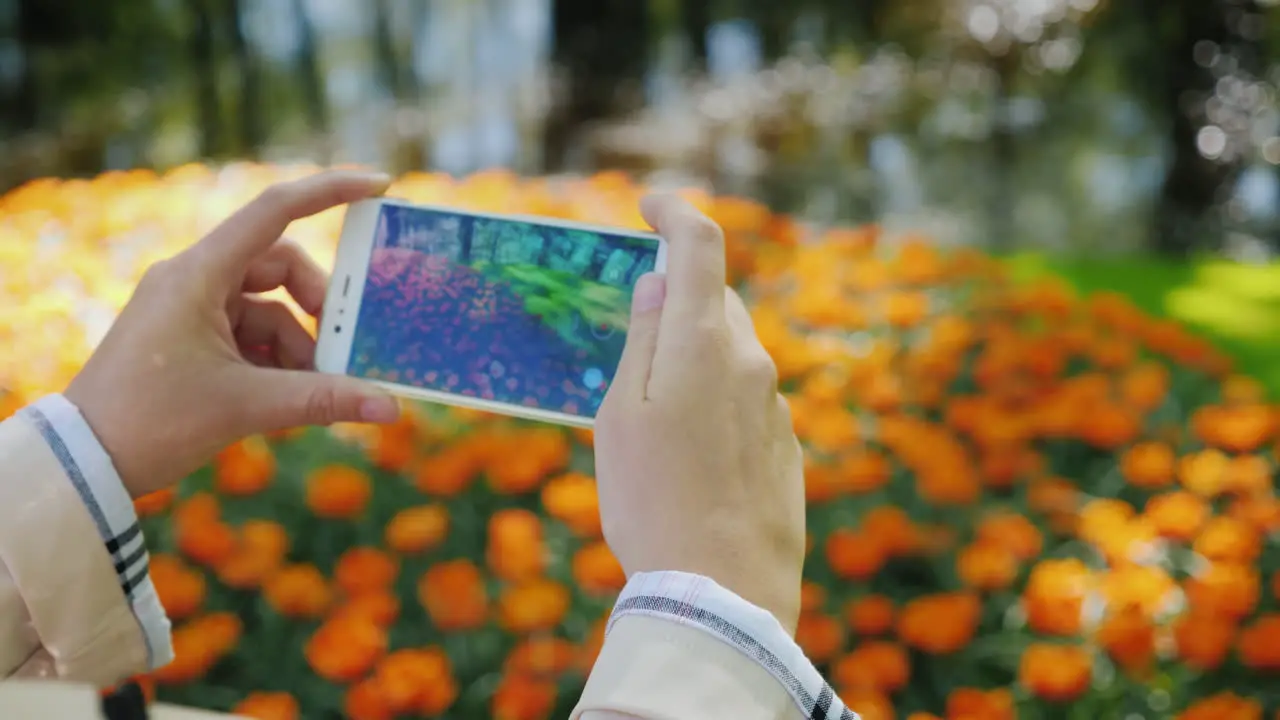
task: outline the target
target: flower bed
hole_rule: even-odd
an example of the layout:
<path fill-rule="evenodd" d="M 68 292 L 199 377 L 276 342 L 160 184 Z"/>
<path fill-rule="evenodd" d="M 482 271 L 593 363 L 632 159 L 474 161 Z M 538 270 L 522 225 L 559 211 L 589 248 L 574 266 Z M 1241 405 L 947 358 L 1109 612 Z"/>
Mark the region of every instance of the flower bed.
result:
<path fill-rule="evenodd" d="M 1227 358 L 1174 324 L 1144 315 L 1116 293 L 1077 298 L 1057 284 L 1011 286 L 997 263 L 973 251 L 944 252 L 919 239 L 886 240 L 873 228 L 812 229 L 742 199 L 695 197 L 728 232 L 730 273 L 752 306 L 760 336 L 774 357 L 807 450 L 810 547 L 798 640 L 863 718 L 1259 717 L 1280 710 L 1272 680 L 1280 665 L 1280 560 L 1273 537 L 1280 524 L 1274 489 L 1278 416 L 1256 381 L 1231 374 Z M 164 699 L 270 718 L 490 717 L 511 720 L 562 717 L 571 706 L 601 642 L 602 621 L 624 576 L 600 537 L 589 434 L 438 407 L 417 407 L 398 426 L 289 432 L 236 444 L 175 491 L 138 502 L 152 550 L 153 579 L 175 624 L 176 661 L 144 680 Z M 306 171 L 259 166 L 193 167 L 158 176 L 140 171 L 80 181 L 34 183 L 0 198 L 0 412 L 66 383 L 147 263 L 185 246 L 270 182 Z M 402 178 L 391 193 L 419 201 L 637 226 L 639 189 L 617 175 L 554 182 L 489 173 L 457 181 L 426 175 Z M 290 230 L 316 256 L 330 262 L 342 214 L 331 211 Z"/>

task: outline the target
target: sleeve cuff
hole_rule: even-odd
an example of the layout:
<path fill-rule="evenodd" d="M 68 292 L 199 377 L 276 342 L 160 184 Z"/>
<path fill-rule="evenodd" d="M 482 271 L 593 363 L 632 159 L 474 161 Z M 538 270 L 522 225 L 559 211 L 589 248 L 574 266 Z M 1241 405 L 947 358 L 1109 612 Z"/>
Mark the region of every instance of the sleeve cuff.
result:
<path fill-rule="evenodd" d="M 741 598 L 709 578 L 684 572 L 664 571 L 634 574 L 623 589 L 612 613 L 606 631 L 606 639 L 619 619 L 631 615 L 650 616 L 697 629 L 732 647 L 763 668 L 786 690 L 804 718 L 832 720 L 858 720 L 858 715 L 844 705 L 804 653 L 773 615 Z"/>
<path fill-rule="evenodd" d="M 133 504 L 109 456 L 78 409 L 62 395 L 49 395 L 20 411 L 37 429 L 52 451 L 93 520 L 100 537 L 113 561 L 118 582 L 143 633 L 147 650 L 148 666 L 153 669 L 167 665 L 173 658 L 170 625 L 149 574 L 149 558 Z"/>

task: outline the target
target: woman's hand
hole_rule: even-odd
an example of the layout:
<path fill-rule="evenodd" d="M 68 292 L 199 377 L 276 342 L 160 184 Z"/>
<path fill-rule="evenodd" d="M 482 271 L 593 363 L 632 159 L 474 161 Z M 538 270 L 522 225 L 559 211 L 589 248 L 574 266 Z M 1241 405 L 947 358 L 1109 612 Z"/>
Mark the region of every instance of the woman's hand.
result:
<path fill-rule="evenodd" d="M 382 194 L 391 182 L 386 175 L 334 170 L 270 188 L 186 251 L 149 269 L 106 337 L 64 394 L 77 405 L 111 457 L 133 498 L 167 487 L 200 467 L 228 444 L 253 433 L 346 421 L 391 422 L 400 414 L 395 398 L 354 378 L 318 374 L 313 371 L 314 340 L 285 305 L 259 295 L 283 286 L 305 312 L 318 317 L 326 294 L 328 276 L 298 246 L 280 237 L 290 222 L 339 205 Z"/>
<path fill-rule="evenodd" d="M 803 462 L 787 403 L 778 391 L 775 365 L 757 338 L 751 319 L 740 298 L 726 286 L 724 237 L 719 227 L 680 198 L 648 197 L 642 207 L 646 220 L 669 242 L 668 276 L 645 275 L 636 288 L 624 359 L 598 416 L 594 434 L 604 536 L 627 573 L 672 570 L 702 574 L 773 614 L 792 633 L 798 617 L 805 536 Z"/>

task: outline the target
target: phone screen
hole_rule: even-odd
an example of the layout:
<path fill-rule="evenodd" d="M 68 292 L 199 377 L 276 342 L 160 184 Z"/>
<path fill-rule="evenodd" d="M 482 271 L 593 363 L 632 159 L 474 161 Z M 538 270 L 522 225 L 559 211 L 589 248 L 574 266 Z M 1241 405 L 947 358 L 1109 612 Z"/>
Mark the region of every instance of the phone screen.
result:
<path fill-rule="evenodd" d="M 638 278 L 655 268 L 659 247 L 657 239 L 384 203 L 379 213 L 347 369 L 350 375 L 480 400 L 593 419 L 618 368 L 625 341 L 633 289 Z"/>

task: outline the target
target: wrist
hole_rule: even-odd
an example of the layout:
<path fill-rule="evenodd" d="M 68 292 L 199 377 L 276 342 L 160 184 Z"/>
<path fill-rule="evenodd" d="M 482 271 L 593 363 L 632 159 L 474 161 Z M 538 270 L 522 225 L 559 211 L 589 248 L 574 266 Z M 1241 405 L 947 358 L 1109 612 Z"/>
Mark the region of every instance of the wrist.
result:
<path fill-rule="evenodd" d="M 118 425 L 109 419 L 95 400 L 96 394 L 73 380 L 62 395 L 75 409 L 91 434 L 104 453 L 109 464 L 130 498 L 134 500 L 148 493 L 141 489 L 136 474 L 131 469 L 130 453 L 123 447 L 119 438 Z"/>

